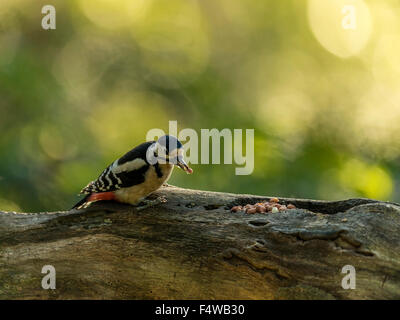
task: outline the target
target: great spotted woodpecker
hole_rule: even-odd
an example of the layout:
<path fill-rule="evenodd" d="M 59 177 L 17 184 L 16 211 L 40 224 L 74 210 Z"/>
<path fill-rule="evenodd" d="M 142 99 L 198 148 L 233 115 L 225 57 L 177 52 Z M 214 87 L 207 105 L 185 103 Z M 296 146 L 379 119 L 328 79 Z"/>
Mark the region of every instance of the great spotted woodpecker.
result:
<path fill-rule="evenodd" d="M 143 143 L 133 149 L 120 158 L 116 160 L 103 171 L 97 179 L 89 183 L 86 187 L 81 190 L 80 194 L 87 195 L 73 207 L 79 209 L 88 207 L 93 202 L 104 200 L 109 200 L 136 205 L 151 193 L 155 191 L 163 185 L 169 178 L 175 165 L 179 167 L 190 175 L 193 171 L 184 160 L 184 151 L 181 142 L 173 136 L 166 135 L 161 137 L 156 141 L 152 141 Z"/>

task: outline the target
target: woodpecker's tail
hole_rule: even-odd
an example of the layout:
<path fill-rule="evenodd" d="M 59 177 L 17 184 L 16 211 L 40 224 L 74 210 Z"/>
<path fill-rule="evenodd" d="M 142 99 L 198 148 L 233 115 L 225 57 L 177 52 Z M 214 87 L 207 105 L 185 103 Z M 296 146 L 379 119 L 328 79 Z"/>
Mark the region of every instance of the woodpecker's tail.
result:
<path fill-rule="evenodd" d="M 87 208 L 92 203 L 98 201 L 102 201 L 106 200 L 107 201 L 112 200 L 116 200 L 114 192 L 102 192 L 98 193 L 92 193 L 87 195 L 75 205 L 72 209 L 76 208 L 77 209 Z"/>
<path fill-rule="evenodd" d="M 90 196 L 90 194 L 87 195 L 73 206 L 71 209 L 71 210 L 74 209 L 81 209 L 85 204 L 88 200 Z"/>

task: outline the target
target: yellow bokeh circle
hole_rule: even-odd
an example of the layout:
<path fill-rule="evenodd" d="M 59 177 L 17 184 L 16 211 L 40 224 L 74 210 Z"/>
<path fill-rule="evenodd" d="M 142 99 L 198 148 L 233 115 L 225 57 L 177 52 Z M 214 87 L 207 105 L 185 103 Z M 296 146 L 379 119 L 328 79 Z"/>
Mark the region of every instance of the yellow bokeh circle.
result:
<path fill-rule="evenodd" d="M 363 0 L 308 0 L 308 18 L 311 29 L 314 35 L 321 45 L 327 50 L 338 57 L 345 58 L 359 54 L 362 49 L 366 46 L 370 37 L 372 28 L 372 18 L 368 7 Z"/>

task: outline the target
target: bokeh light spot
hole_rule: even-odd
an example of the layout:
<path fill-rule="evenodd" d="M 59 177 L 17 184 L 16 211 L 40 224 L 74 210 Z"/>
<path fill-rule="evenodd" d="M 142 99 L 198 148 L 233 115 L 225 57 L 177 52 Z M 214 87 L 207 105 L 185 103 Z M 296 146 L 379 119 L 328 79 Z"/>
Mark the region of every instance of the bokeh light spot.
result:
<path fill-rule="evenodd" d="M 183 0 L 170 0 L 168 1 L 158 1 L 153 3 L 148 9 L 141 19 L 137 19 L 133 24 L 132 31 L 132 35 L 141 47 L 143 61 L 149 72 L 147 80 L 159 86 L 171 88 L 175 88 L 183 86 L 195 80 L 205 68 L 208 62 L 209 56 L 209 41 L 205 22 L 202 16 L 201 11 L 196 2 Z"/>
<path fill-rule="evenodd" d="M 346 162 L 339 174 L 339 178 L 343 187 L 350 188 L 366 197 L 376 199 L 389 199 L 393 192 L 393 182 L 388 172 L 378 165 L 369 165 L 359 160 L 353 159 Z"/>
<path fill-rule="evenodd" d="M 361 0 L 308 0 L 308 17 L 310 26 L 313 33 L 322 46 L 330 52 L 342 58 L 345 58 L 356 55 L 365 47 L 370 37 L 372 28 L 372 21 L 369 9 L 365 2 Z M 354 18 L 354 28 L 345 28 L 349 13 L 343 8 L 354 8 L 354 14 L 349 18 Z"/>
<path fill-rule="evenodd" d="M 103 28 L 113 30 L 121 28 L 131 24 L 136 19 L 143 15 L 146 11 L 147 7 L 151 4 L 152 0 L 80 0 L 79 5 L 86 16 L 95 24 Z"/>
<path fill-rule="evenodd" d="M 0 199 L 0 207 L 1 211 L 8 212 L 21 212 L 21 207 L 20 209 L 19 205 L 12 201 L 7 199 L 1 198 Z"/>
<path fill-rule="evenodd" d="M 113 161 L 118 155 L 122 156 L 121 152 L 126 152 L 131 148 L 144 141 L 147 131 L 152 128 L 163 128 L 168 125 L 168 117 L 162 112 L 163 108 L 167 108 L 168 102 L 157 95 L 153 95 L 142 92 L 131 93 L 121 92 L 115 92 L 100 105 L 95 107 L 92 114 L 87 120 L 87 124 L 95 139 L 99 146 L 99 148 L 108 161 Z M 172 108 L 169 116 L 174 118 Z"/>

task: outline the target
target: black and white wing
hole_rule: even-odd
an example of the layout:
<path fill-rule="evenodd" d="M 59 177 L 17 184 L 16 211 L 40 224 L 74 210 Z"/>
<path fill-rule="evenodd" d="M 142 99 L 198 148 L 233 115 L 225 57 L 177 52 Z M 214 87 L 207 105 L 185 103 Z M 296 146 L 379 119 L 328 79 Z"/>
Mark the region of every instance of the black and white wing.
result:
<path fill-rule="evenodd" d="M 147 150 L 155 141 L 146 142 L 133 149 L 106 168 L 97 179 L 89 183 L 86 187 L 81 190 L 80 194 L 88 194 L 102 192 L 107 192 L 129 187 L 143 183 L 145 180 L 145 175 L 150 165 L 146 159 L 146 154 Z"/>

